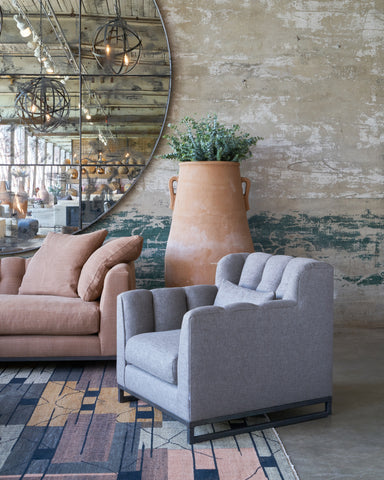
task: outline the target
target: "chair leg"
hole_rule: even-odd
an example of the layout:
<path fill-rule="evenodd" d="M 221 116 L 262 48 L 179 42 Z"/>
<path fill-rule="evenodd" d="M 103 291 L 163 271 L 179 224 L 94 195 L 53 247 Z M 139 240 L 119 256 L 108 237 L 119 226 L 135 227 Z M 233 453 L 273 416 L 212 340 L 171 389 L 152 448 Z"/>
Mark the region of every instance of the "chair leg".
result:
<path fill-rule="evenodd" d="M 127 395 L 126 397 L 125 393 L 124 389 L 123 389 L 119 387 L 118 390 L 118 399 L 119 403 L 131 402 L 132 401 L 137 401 L 138 399 L 132 395 Z"/>
<path fill-rule="evenodd" d="M 187 440 L 188 444 L 192 444 L 191 445 L 196 443 L 194 432 L 194 427 L 190 425 L 188 425 L 187 428 Z"/>

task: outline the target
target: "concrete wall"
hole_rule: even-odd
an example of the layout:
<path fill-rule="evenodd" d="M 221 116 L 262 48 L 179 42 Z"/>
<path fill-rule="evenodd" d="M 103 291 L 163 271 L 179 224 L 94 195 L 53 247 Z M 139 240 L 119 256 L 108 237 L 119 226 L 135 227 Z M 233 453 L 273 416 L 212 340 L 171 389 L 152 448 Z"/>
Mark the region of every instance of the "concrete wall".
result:
<path fill-rule="evenodd" d="M 175 122 L 186 114 L 201 116 L 215 111 L 223 123 L 239 123 L 245 131 L 265 137 L 256 147 L 252 158 L 242 163 L 241 172 L 252 180 L 249 221 L 256 250 L 306 256 L 325 260 L 335 266 L 336 323 L 384 327 L 384 202 L 383 198 L 384 132 L 384 58 L 383 54 L 384 0 L 220 0 L 184 2 L 180 0 L 158 0 L 170 40 L 173 60 L 173 91 L 168 121 Z M 139 286 L 149 287 L 163 286 L 164 255 L 171 219 L 167 184 L 170 176 L 177 174 L 178 166 L 174 162 L 155 158 L 133 191 L 99 226 L 107 226 L 115 236 L 138 232 L 145 237 L 145 247 L 137 269 Z M 167 152 L 166 141 L 159 144 L 158 154 Z"/>

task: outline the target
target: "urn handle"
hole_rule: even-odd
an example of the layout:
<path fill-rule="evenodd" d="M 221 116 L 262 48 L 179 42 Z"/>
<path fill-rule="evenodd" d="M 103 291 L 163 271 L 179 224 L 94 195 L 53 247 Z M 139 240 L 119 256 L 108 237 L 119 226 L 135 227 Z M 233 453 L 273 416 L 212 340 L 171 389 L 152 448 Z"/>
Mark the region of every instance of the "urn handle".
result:
<path fill-rule="evenodd" d="M 178 182 L 178 176 L 174 176 L 170 178 L 169 182 L 170 200 L 170 207 L 173 211 L 174 208 L 176 193 L 175 189 L 174 184 Z"/>
<path fill-rule="evenodd" d="M 245 187 L 243 195 L 245 207 L 246 212 L 247 211 L 250 209 L 248 197 L 249 195 L 250 187 L 251 183 L 249 179 L 245 177 L 241 177 L 241 180 L 242 184 L 245 184 Z"/>

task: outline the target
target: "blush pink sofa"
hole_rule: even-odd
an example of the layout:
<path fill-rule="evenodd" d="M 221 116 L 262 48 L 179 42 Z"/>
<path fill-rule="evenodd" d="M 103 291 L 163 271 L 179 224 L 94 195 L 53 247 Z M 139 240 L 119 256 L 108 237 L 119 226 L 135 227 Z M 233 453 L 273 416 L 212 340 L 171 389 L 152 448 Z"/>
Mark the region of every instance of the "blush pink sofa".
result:
<path fill-rule="evenodd" d="M 18 257 L 8 257 L 0 259 L 0 361 L 26 359 L 79 359 L 114 358 L 116 354 L 116 297 L 122 292 L 134 289 L 136 285 L 134 260 L 140 255 L 143 241 L 142 236 L 121 237 L 102 244 L 106 236 L 106 230 L 75 236 L 60 234 L 49 234 L 37 253 L 30 259 Z"/>

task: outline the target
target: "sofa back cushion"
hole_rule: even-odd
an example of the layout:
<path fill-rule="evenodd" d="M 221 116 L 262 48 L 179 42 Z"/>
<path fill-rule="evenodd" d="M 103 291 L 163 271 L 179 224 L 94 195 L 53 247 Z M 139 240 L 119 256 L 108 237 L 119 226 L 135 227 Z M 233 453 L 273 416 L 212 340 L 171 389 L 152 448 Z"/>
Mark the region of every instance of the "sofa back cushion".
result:
<path fill-rule="evenodd" d="M 77 287 L 81 269 L 91 254 L 102 245 L 107 234 L 107 230 L 100 230 L 92 233 L 79 235 L 62 234 L 49 232 L 42 245 L 30 261 L 27 268 L 19 290 L 19 294 L 53 295 L 67 297 L 77 297 Z"/>
<path fill-rule="evenodd" d="M 103 287 L 104 279 L 109 269 L 119 263 L 127 263 L 136 260 L 139 256 L 141 252 L 143 244 L 143 237 L 136 235 L 135 236 L 123 237 L 106 242 L 103 246 L 96 250 L 88 259 L 82 268 L 78 284 L 78 295 L 85 301 L 93 301 L 100 297 Z"/>
<path fill-rule="evenodd" d="M 26 259 L 21 257 L 8 257 L 0 259 L 0 294 L 18 294 L 18 291 L 25 273 L 26 265 Z"/>

